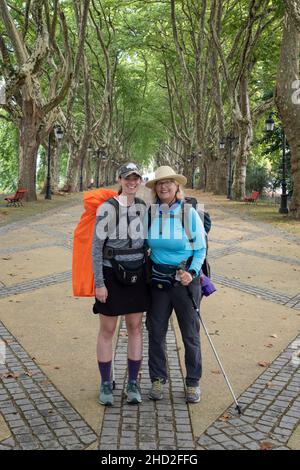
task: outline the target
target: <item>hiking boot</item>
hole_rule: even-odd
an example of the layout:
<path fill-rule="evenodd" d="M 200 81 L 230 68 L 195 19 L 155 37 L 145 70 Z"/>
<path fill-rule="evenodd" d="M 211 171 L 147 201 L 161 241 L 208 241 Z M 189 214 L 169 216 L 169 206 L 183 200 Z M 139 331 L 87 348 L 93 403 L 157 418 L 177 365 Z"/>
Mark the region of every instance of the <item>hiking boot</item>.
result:
<path fill-rule="evenodd" d="M 136 380 L 132 380 L 128 382 L 128 383 L 126 391 L 127 398 L 127 402 L 131 404 L 137 404 L 142 402 L 142 400 L 139 386 Z"/>
<path fill-rule="evenodd" d="M 152 382 L 152 385 L 151 389 L 148 394 L 148 397 L 153 400 L 161 400 L 163 397 L 163 385 L 164 385 L 161 379 L 156 379 Z"/>
<path fill-rule="evenodd" d="M 98 401 L 101 404 L 105 406 L 112 406 L 114 401 L 113 395 L 112 390 L 113 392 L 113 388 L 111 382 L 104 382 L 101 384 L 100 391 Z"/>
<path fill-rule="evenodd" d="M 199 386 L 186 386 L 186 402 L 189 403 L 196 403 L 200 401 L 201 397 L 201 391 Z"/>

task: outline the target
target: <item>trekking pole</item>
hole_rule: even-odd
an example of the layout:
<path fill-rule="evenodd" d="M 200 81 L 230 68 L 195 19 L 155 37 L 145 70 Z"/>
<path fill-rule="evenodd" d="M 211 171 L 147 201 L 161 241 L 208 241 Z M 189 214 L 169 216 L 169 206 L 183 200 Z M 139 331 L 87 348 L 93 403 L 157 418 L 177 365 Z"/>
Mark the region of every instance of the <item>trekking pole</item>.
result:
<path fill-rule="evenodd" d="M 240 405 L 239 405 L 230 383 L 220 360 L 216 350 L 211 339 L 208 331 L 200 315 L 199 306 L 198 308 L 194 298 L 189 286 L 187 286 L 187 291 L 192 303 L 195 310 L 204 329 L 206 335 L 208 339 L 216 358 L 223 375 L 230 391 L 236 405 L 236 409 L 238 412 L 238 414 L 241 414 L 241 410 Z"/>
<path fill-rule="evenodd" d="M 113 389 L 114 391 L 116 387 L 115 376 L 115 356 L 113 351 L 112 358 L 112 364 L 111 369 L 112 383 Z"/>

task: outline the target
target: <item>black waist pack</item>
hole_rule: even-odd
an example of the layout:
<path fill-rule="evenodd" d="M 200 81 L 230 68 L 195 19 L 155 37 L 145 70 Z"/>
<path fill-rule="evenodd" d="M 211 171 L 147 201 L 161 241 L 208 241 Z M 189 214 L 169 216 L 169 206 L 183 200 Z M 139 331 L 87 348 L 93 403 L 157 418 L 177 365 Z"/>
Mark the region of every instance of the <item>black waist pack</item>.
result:
<path fill-rule="evenodd" d="M 152 272 L 151 285 L 156 288 L 160 290 L 167 290 L 171 289 L 174 285 L 176 281 L 175 277 L 176 275 L 176 267 L 169 265 L 158 265 L 153 263 L 152 268 Z"/>
<path fill-rule="evenodd" d="M 140 282 L 144 279 L 144 273 L 145 269 L 144 266 L 144 259 L 133 261 L 126 261 L 122 262 L 116 261 L 114 258 L 110 259 L 113 269 L 114 274 L 117 280 L 121 283 L 127 285 L 134 285 Z"/>

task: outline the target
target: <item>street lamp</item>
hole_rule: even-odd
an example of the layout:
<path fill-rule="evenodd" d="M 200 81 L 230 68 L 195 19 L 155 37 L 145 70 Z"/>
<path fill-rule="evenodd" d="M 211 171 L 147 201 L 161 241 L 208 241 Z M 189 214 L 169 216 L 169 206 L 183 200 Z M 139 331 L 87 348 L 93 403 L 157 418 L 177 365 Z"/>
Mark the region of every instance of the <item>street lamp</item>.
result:
<path fill-rule="evenodd" d="M 56 140 L 61 141 L 64 135 L 63 128 L 59 125 L 55 125 L 54 128 L 51 128 L 48 135 L 48 150 L 47 171 L 47 179 L 46 186 L 45 199 L 49 199 L 50 200 L 52 198 L 51 193 L 51 142 L 52 132 L 54 129 L 54 133 Z"/>
<path fill-rule="evenodd" d="M 288 208 L 287 199 L 287 192 L 286 171 L 287 167 L 286 156 L 286 136 L 282 124 L 280 124 L 282 140 L 282 170 L 281 189 L 282 187 L 280 206 L 279 213 L 285 213 L 285 214 L 289 212 Z M 271 113 L 266 121 L 266 131 L 271 133 L 274 129 L 275 123 L 271 115 L 277 116 L 280 120 L 278 113 Z"/>
<path fill-rule="evenodd" d="M 228 172 L 228 176 L 227 195 L 227 199 L 232 199 L 232 185 L 233 181 L 232 162 L 232 145 L 235 140 L 237 140 L 237 137 L 236 137 L 231 134 L 230 134 L 223 138 L 221 139 L 219 143 L 219 148 L 224 151 L 227 142 L 229 145 L 229 151 Z"/>

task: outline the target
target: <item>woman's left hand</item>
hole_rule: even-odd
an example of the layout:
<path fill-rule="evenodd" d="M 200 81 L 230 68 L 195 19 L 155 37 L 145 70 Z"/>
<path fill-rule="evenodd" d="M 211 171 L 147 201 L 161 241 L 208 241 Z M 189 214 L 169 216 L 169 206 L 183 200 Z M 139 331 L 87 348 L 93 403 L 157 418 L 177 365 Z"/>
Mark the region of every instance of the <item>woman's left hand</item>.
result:
<path fill-rule="evenodd" d="M 179 270 L 178 273 L 180 277 L 181 284 L 184 286 L 188 286 L 192 281 L 193 279 L 192 275 L 188 272 L 187 271 Z"/>

